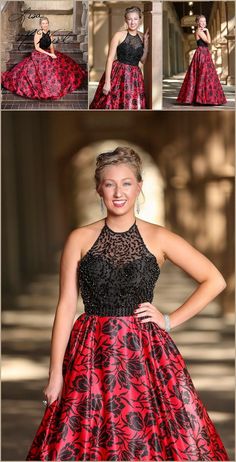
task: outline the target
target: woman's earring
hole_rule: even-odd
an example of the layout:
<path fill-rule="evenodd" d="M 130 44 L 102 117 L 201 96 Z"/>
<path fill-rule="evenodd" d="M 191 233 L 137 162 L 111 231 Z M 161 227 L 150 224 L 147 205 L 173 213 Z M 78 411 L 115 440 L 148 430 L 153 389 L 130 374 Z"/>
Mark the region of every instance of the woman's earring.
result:
<path fill-rule="evenodd" d="M 139 199 L 137 199 L 136 208 L 137 214 L 141 213 L 140 212 L 140 208 Z"/>
<path fill-rule="evenodd" d="M 100 206 L 101 212 L 103 215 L 104 211 L 104 206 L 103 199 L 101 196 L 100 201 Z"/>

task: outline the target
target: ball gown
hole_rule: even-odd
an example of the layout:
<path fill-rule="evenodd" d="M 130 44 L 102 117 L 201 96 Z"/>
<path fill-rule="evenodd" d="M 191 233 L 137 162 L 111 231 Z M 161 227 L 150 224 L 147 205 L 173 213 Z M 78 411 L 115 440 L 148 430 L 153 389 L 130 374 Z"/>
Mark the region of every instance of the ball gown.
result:
<path fill-rule="evenodd" d="M 186 74 L 177 99 L 177 103 L 184 104 L 218 105 L 222 105 L 226 103 L 226 99 L 214 64 L 207 43 L 201 38 L 197 40 L 197 48 L 195 52 Z"/>
<path fill-rule="evenodd" d="M 138 33 L 134 36 L 127 32 L 126 38 L 117 47 L 117 59 L 113 61 L 110 80 L 111 84 L 111 88 L 108 95 L 103 94 L 103 87 L 105 83 L 105 72 L 103 73 L 93 99 L 90 105 L 90 109 L 122 109 L 131 110 L 146 109 L 146 103 L 143 74 L 139 66 L 139 62 L 143 54 L 144 48 L 142 40 Z"/>
<path fill-rule="evenodd" d="M 144 301 L 152 302 L 154 287 L 161 272 L 156 258 L 146 247 L 136 222 L 126 232 L 114 232 L 105 223 L 96 241 L 80 262 L 77 269 L 77 281 L 84 301 L 85 311 L 75 320 L 66 349 L 63 365 L 63 386 L 61 398 L 54 401 L 46 408 L 27 456 L 26 460 L 49 461 L 137 461 L 225 461 L 229 459 L 219 435 L 195 389 L 184 360 L 169 333 L 153 322 L 142 323 L 134 313 L 134 308 Z"/>
<path fill-rule="evenodd" d="M 17 64 L 10 70 L 2 73 L 2 86 L 11 92 L 27 98 L 34 99 L 45 100 L 50 99 L 54 100 L 59 99 L 67 94 L 72 92 L 79 88 L 86 78 L 87 72 L 71 58 L 64 53 L 55 51 L 56 58 L 52 58 L 46 54 L 34 49 L 29 56 L 25 57 L 22 61 Z M 39 47 L 50 52 L 49 48 L 51 44 L 50 31 L 46 33 L 42 32 L 42 36 L 39 42 Z"/>

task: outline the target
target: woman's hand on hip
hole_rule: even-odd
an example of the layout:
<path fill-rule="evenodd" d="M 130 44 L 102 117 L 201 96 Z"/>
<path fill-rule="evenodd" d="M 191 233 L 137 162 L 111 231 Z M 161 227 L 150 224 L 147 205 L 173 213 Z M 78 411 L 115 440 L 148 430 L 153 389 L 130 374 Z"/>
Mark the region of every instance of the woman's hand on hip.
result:
<path fill-rule="evenodd" d="M 139 318 L 143 318 L 141 317 L 147 316 L 147 318 L 142 320 L 143 319 L 139 319 L 141 323 L 151 322 L 155 322 L 160 328 L 165 329 L 165 322 L 163 314 L 158 310 L 155 306 L 148 302 L 145 302 L 140 304 L 137 306 L 139 307 L 134 310 L 134 314 Z"/>
<path fill-rule="evenodd" d="M 48 405 L 52 404 L 56 399 L 61 398 L 61 394 L 63 386 L 63 377 L 61 373 L 57 375 L 50 378 L 49 379 L 47 386 L 44 388 L 43 392 Z"/>
<path fill-rule="evenodd" d="M 56 59 L 58 57 L 54 54 L 56 53 L 51 53 L 50 56 L 54 59 Z"/>

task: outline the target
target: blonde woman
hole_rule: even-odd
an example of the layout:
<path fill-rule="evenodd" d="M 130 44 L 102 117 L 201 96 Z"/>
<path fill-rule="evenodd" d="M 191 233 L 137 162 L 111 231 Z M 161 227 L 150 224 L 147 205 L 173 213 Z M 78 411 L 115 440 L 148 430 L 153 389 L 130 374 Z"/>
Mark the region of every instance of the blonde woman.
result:
<path fill-rule="evenodd" d="M 9 71 L 2 73 L 2 86 L 8 90 L 23 97 L 42 100 L 49 99 L 55 100 L 61 98 L 67 94 L 72 92 L 81 86 L 87 76 L 87 72 L 71 58 L 65 54 L 54 50 L 53 41 L 53 36 L 49 29 L 49 21 L 47 17 L 40 17 L 40 29 L 35 32 L 34 39 L 34 49 L 32 53 L 17 64 Z"/>
<path fill-rule="evenodd" d="M 201 460 L 222 461 L 229 460 L 222 442 L 208 414 L 195 389 L 183 358 L 174 343 L 169 332 L 195 315 L 225 288 L 225 281 L 215 266 L 204 256 L 179 236 L 162 227 L 136 218 L 135 209 L 142 186 L 141 160 L 136 152 L 126 147 L 118 147 L 112 152 L 103 153 L 98 156 L 95 177 L 97 191 L 107 212 L 106 218 L 77 229 L 70 234 L 65 245 L 61 262 L 60 295 L 53 327 L 49 379 L 44 391 L 46 410 L 26 460 L 121 461 L 197 461 Z M 163 265 L 167 259 L 181 268 L 198 282 L 198 288 L 169 316 L 153 305 L 153 291 Z M 79 289 L 84 302 L 85 310 L 74 322 Z"/>
<path fill-rule="evenodd" d="M 146 108 L 146 102 L 143 76 L 138 62 L 144 63 L 147 57 L 148 51 L 148 30 L 143 34 L 139 29 L 142 18 L 142 14 L 140 8 L 135 6 L 126 8 L 124 15 L 125 21 L 127 26 L 127 30 L 123 30 L 116 33 L 112 39 L 110 46 L 106 64 L 106 68 L 104 73 L 101 78 L 93 100 L 90 105 L 90 109 L 123 109 L 134 110 Z"/>
<path fill-rule="evenodd" d="M 184 104 L 216 105 L 221 105 L 226 103 L 226 99 L 220 82 L 208 47 L 211 42 L 211 39 L 209 31 L 206 26 L 206 20 L 205 16 L 201 15 L 196 18 L 197 29 L 195 35 L 197 44 L 197 48 L 184 79 L 182 86 L 177 99 L 177 103 Z"/>

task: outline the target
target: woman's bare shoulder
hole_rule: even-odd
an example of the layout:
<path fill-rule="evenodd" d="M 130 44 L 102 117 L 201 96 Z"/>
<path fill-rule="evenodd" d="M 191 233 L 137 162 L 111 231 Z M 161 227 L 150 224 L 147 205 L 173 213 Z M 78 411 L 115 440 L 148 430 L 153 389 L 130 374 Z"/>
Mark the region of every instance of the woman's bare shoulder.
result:
<path fill-rule="evenodd" d="M 104 225 L 104 219 L 91 223 L 77 228 L 76 228 L 72 231 L 68 237 L 72 240 L 74 240 L 78 241 L 79 238 L 80 242 L 82 240 L 89 240 L 95 235 L 99 233 Z"/>

